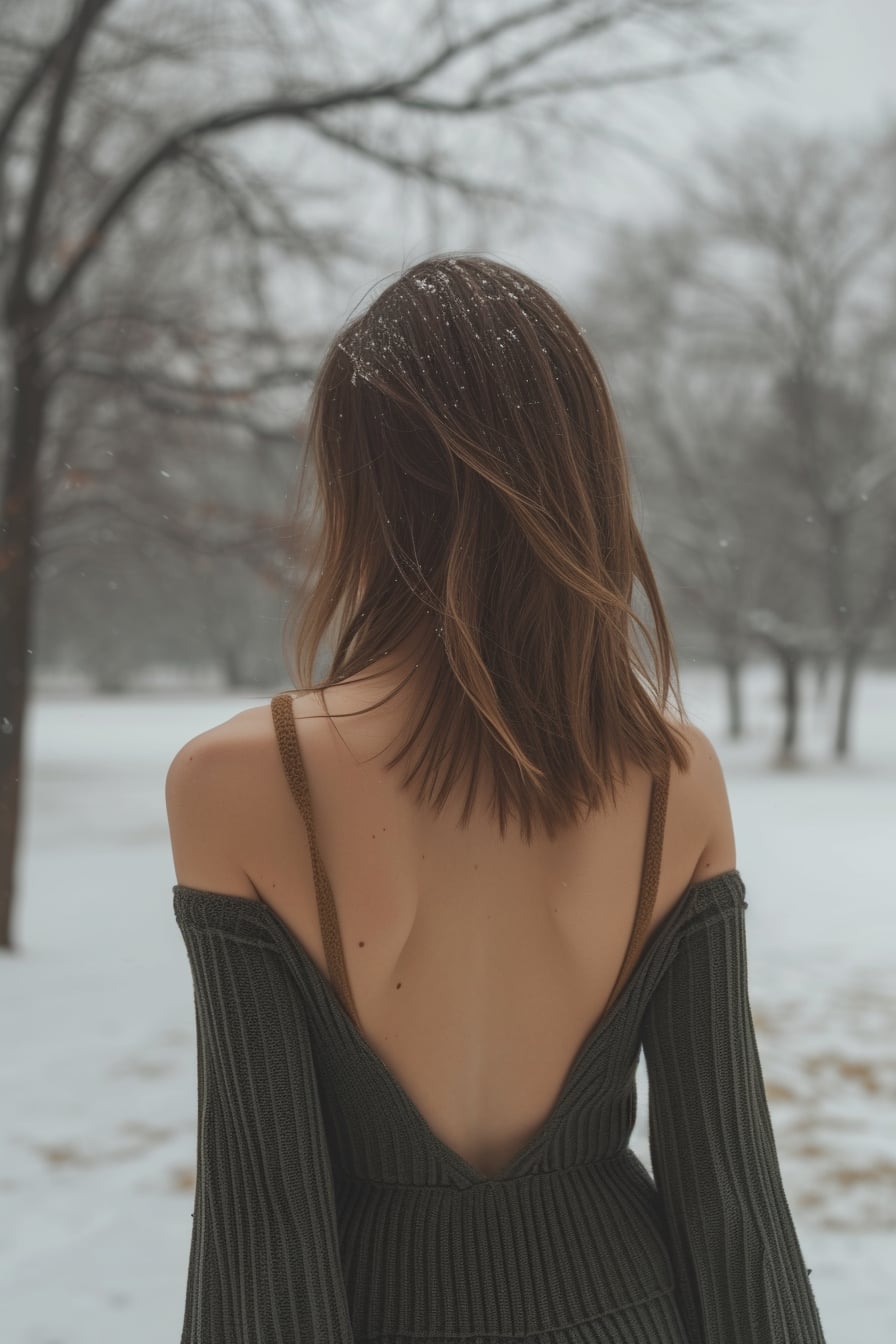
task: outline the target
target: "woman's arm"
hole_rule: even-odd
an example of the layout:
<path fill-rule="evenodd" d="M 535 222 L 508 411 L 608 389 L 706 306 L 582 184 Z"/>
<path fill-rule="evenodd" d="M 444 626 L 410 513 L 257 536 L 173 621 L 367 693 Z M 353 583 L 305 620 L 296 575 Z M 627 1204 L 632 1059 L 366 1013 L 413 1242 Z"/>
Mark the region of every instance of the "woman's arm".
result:
<path fill-rule="evenodd" d="M 649 1130 L 653 1174 L 663 1203 L 674 1269 L 683 1307 L 695 1338 L 706 1344 L 823 1344 L 822 1327 L 782 1183 L 749 1004 L 744 910 L 746 902 L 708 893 L 708 898 L 684 924 L 681 940 L 650 1001 L 643 1025 L 643 1045 L 649 1073 Z"/>
<path fill-rule="evenodd" d="M 175 894 L 175 908 L 192 969 L 196 1018 L 199 1100 L 196 1190 L 182 1344 L 258 1344 L 262 1341 L 288 1340 L 297 1344 L 350 1344 L 352 1334 L 341 1265 L 330 1159 L 322 1118 L 310 1039 L 301 999 L 276 947 L 269 944 L 257 923 L 241 920 L 242 901 L 182 891 Z"/>

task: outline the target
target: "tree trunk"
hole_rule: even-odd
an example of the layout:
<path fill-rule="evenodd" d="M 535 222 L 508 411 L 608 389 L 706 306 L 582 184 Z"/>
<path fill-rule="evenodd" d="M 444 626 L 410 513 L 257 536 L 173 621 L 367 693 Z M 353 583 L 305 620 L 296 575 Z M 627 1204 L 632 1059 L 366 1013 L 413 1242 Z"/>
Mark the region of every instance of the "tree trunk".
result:
<path fill-rule="evenodd" d="M 814 661 L 816 680 L 816 703 L 820 705 L 824 702 L 827 691 L 831 666 L 831 659 L 827 652 L 816 655 Z"/>
<path fill-rule="evenodd" d="M 838 695 L 835 732 L 834 753 L 836 759 L 844 759 L 851 753 L 849 744 L 855 685 L 859 668 L 861 664 L 861 651 L 858 647 L 849 646 L 843 656 L 841 666 L 841 677 Z"/>
<path fill-rule="evenodd" d="M 46 400 L 39 334 L 34 324 L 23 322 L 14 340 L 11 376 L 11 412 L 9 446 L 0 505 L 0 948 L 13 948 L 12 927 L 27 688 L 38 511 L 36 466 L 45 418 Z"/>
<path fill-rule="evenodd" d="M 781 698 L 784 711 L 784 722 L 777 763 L 781 767 L 788 768 L 797 764 L 797 747 L 799 708 L 799 689 L 800 656 L 796 649 L 784 647 L 778 650 L 783 677 Z"/>
<path fill-rule="evenodd" d="M 725 657 L 724 664 L 728 726 L 728 735 L 731 740 L 741 740 L 744 730 L 743 713 L 742 680 L 741 674 L 742 668 L 741 662 L 737 657 Z"/>
<path fill-rule="evenodd" d="M 225 684 L 226 688 L 231 691 L 239 690 L 243 684 L 240 651 L 235 647 L 225 642 L 219 649 L 219 653 L 223 667 Z"/>

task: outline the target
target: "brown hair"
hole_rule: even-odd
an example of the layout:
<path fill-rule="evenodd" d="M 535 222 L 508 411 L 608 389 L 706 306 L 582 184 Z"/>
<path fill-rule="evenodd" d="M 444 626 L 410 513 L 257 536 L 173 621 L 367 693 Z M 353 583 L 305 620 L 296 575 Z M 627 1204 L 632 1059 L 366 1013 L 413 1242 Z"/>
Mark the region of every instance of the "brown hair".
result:
<path fill-rule="evenodd" d="M 284 620 L 284 650 L 297 688 L 320 692 L 362 672 L 396 645 L 420 637 L 421 709 L 402 748 L 385 765 L 393 769 L 421 741 L 403 788 L 420 775 L 416 798 L 441 812 L 453 786 L 472 765 L 460 826 L 470 818 L 484 761 L 503 840 L 509 811 L 515 812 L 527 844 L 537 818 L 549 836 L 615 795 L 614 772 L 633 760 L 657 776 L 669 760 L 686 769 L 689 741 L 663 714 L 674 673 L 674 698 L 682 719 L 677 662 L 656 582 L 633 516 L 625 447 L 602 372 L 576 325 L 554 297 L 520 270 L 475 254 L 438 254 L 409 267 L 335 336 L 324 358 L 311 393 L 306 456 L 315 466 L 324 521 L 310 562 L 311 592 L 297 591 Z M 335 645 L 328 677 L 312 682 L 321 641 L 335 623 Z M 630 604 L 637 577 L 652 609 L 655 640 Z M 650 645 L 654 680 L 634 646 L 633 622 Z M 411 672 L 371 709 L 387 702 L 415 673 Z"/>

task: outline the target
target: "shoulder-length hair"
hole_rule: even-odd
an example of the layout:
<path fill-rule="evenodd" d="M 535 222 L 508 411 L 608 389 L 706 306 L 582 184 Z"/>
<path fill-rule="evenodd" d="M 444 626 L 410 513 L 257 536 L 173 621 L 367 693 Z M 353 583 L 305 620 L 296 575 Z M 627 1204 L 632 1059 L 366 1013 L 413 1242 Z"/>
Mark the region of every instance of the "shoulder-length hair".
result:
<path fill-rule="evenodd" d="M 457 781 L 468 775 L 461 826 L 467 826 L 484 770 L 503 840 L 511 811 L 527 844 L 539 822 L 549 836 L 615 797 L 614 778 L 625 782 L 627 761 L 660 775 L 671 759 L 683 771 L 689 762 L 689 741 L 663 712 L 671 690 L 682 720 L 677 661 L 658 589 L 633 513 L 626 451 L 603 374 L 583 335 L 555 297 L 525 273 L 480 255 L 439 253 L 407 268 L 333 338 L 315 380 L 308 413 L 305 465 L 314 464 L 323 519 L 309 565 L 310 591 L 297 590 L 283 621 L 283 651 L 297 689 L 319 693 L 362 674 L 397 645 L 418 641 L 409 673 L 370 709 L 380 707 L 417 675 L 420 699 L 402 748 L 385 762 L 388 770 L 410 757 L 401 787 L 418 780 L 416 800 L 441 812 Z M 652 611 L 653 635 L 631 606 L 635 578 L 639 581 Z M 320 681 L 313 676 L 320 644 L 332 631 L 330 672 Z M 647 639 L 651 671 L 635 646 L 635 625 Z"/>

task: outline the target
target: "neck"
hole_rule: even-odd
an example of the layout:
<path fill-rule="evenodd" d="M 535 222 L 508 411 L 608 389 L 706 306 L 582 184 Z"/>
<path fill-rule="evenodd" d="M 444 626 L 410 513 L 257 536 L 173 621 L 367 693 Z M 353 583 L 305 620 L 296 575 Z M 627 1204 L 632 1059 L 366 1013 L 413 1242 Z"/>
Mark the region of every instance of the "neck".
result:
<path fill-rule="evenodd" d="M 431 659 L 434 651 L 432 647 L 435 637 L 427 644 L 418 630 L 378 656 L 364 669 L 341 681 L 338 685 L 354 687 L 364 701 L 375 702 L 401 683 L 405 683 L 384 708 L 391 708 L 400 704 L 405 705 L 420 693 L 420 684 L 428 674 L 427 664 Z"/>

